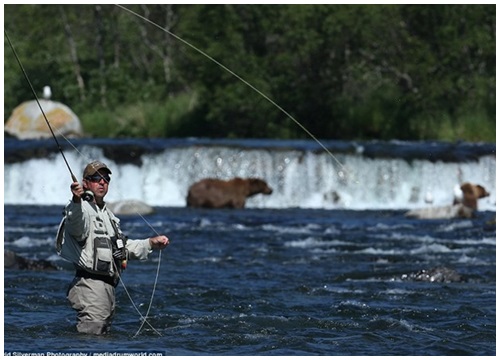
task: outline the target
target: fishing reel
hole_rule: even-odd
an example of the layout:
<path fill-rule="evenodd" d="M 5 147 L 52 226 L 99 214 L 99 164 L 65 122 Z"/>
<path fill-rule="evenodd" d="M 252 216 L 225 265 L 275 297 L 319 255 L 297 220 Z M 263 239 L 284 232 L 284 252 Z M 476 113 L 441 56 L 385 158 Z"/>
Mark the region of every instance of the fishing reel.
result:
<path fill-rule="evenodd" d="M 92 191 L 88 190 L 87 190 L 82 194 L 81 198 L 85 201 L 92 202 L 94 199 L 94 195 Z"/>

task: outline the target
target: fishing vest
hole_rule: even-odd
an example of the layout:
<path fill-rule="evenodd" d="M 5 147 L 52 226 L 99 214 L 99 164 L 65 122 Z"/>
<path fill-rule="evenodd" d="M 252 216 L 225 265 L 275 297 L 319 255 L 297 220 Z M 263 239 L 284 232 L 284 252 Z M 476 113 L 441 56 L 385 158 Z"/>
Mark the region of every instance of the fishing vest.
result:
<path fill-rule="evenodd" d="M 119 225 L 119 219 L 107 209 L 101 210 L 93 203 L 82 201 L 81 206 L 86 221 L 88 221 L 89 229 L 88 237 L 79 240 L 69 234 L 66 225 L 68 214 L 66 210 L 59 226 L 56 238 L 56 252 L 63 258 L 73 263 L 77 269 L 81 269 L 94 274 L 114 277 L 120 270 L 120 266 L 115 264 L 118 239 L 123 241 L 123 250 L 125 255 L 126 238 L 121 232 Z"/>

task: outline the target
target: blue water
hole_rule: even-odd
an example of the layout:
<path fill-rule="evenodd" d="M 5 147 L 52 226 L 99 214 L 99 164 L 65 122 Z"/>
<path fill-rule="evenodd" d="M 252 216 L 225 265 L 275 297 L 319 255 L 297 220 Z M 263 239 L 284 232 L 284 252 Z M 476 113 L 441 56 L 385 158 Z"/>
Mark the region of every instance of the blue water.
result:
<path fill-rule="evenodd" d="M 140 318 L 122 285 L 117 288 L 117 310 L 111 333 L 101 337 L 78 334 L 75 328 L 76 316 L 64 297 L 73 273 L 70 265 L 55 255 L 53 241 L 63 206 L 5 205 L 5 248 L 31 259 L 51 260 L 60 267 L 57 271 L 4 270 L 4 351 L 49 352 L 159 352 L 166 355 L 496 355 L 496 228 L 491 222 L 496 216 L 493 211 L 480 211 L 475 219 L 451 220 L 418 220 L 406 218 L 401 210 L 350 210 L 249 208 L 241 210 L 197 210 L 180 207 L 158 207 L 156 213 L 144 217 L 158 233 L 168 234 L 172 245 L 161 253 L 160 264 L 157 251 L 146 262 L 130 262 L 123 276 L 125 286 L 138 310 L 146 314 L 159 263 L 159 277 L 148 320 L 156 332 L 147 325 L 134 337 L 141 325 Z M 455 270 L 465 278 L 463 282 L 438 283 L 408 280 L 405 275 L 442 265 Z M 139 216 L 121 216 L 123 229 L 132 239 L 151 235 L 151 230 Z"/>

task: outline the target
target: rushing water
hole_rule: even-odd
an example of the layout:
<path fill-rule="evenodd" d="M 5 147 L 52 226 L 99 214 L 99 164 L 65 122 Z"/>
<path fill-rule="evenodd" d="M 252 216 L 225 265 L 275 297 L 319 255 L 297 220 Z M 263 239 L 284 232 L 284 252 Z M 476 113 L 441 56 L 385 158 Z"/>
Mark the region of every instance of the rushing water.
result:
<path fill-rule="evenodd" d="M 117 310 L 111 333 L 102 337 L 78 334 L 75 328 L 76 316 L 64 296 L 73 275 L 72 266 L 54 254 L 54 239 L 64 203 L 53 205 L 34 202 L 28 204 L 7 202 L 4 208 L 4 248 L 26 258 L 51 261 L 59 269 L 41 271 L 4 269 L 4 348 L 6 352 L 59 353 L 69 352 L 98 353 L 156 352 L 169 355 L 496 355 L 496 237 L 494 201 L 472 219 L 420 220 L 407 218 L 400 208 L 375 209 L 272 207 L 259 203 L 241 210 L 199 210 L 176 206 L 157 206 L 154 214 L 143 216 L 157 232 L 168 235 L 172 244 L 160 254 L 155 251 L 146 262 L 130 262 L 117 291 Z M 419 270 L 446 267 L 460 273 L 463 281 L 443 282 L 417 281 L 413 276 Z M 150 236 L 152 231 L 142 218 L 135 216 L 121 216 L 123 229 L 131 239 Z M 143 314 L 147 312 L 159 264 L 160 270 L 148 320 L 154 330 L 146 323 L 137 335 L 142 323 L 135 307 Z M 6 171 L 29 170 L 28 161 L 6 165 Z M 54 178 L 45 172 L 38 179 L 40 186 Z M 6 183 L 5 191 L 19 191 L 14 185 Z M 69 198 L 66 178 L 64 198 Z M 125 171 L 126 164 L 121 164 L 118 171 Z M 465 162 L 459 166 L 469 172 Z M 117 173 L 110 186 L 116 185 Z"/>
<path fill-rule="evenodd" d="M 64 143 L 66 156 L 75 176 L 80 177 L 85 165 L 93 159 L 104 161 L 113 171 L 113 184 L 107 197 L 109 201 L 138 199 L 154 206 L 184 206 L 188 186 L 201 178 L 212 177 L 226 179 L 234 177 L 259 177 L 267 181 L 274 191 L 272 196 L 257 196 L 248 200 L 248 207 L 275 208 L 370 209 L 403 209 L 452 204 L 455 186 L 465 182 L 481 184 L 492 194 L 479 202 L 480 210 L 494 210 L 496 205 L 496 167 L 495 144 L 384 142 L 370 142 L 364 143 L 323 141 L 335 158 L 327 154 L 313 141 L 239 140 L 155 139 L 81 139 L 73 141 L 71 146 Z M 69 177 L 68 170 L 52 139 L 41 141 L 19 141 L 7 139 L 5 146 L 5 204 L 60 205 L 66 203 Z"/>
<path fill-rule="evenodd" d="M 118 307 L 111 334 L 102 337 L 79 335 L 74 328 L 76 318 L 64 296 L 73 272 L 69 265 L 54 255 L 53 239 L 61 212 L 61 207 L 5 206 L 5 247 L 25 257 L 53 260 L 62 270 L 48 271 L 5 270 L 4 309 L 5 334 L 4 345 L 6 351 L 55 352 L 75 351 L 92 352 L 158 351 L 166 355 L 494 355 L 496 351 L 496 288 L 495 227 L 489 224 L 495 214 L 486 210 L 473 220 L 437 220 L 429 221 L 406 219 L 401 211 L 360 211 L 285 209 L 197 210 L 181 208 L 159 208 L 156 214 L 145 217 L 156 230 L 171 237 L 171 246 L 162 252 L 158 282 L 148 321 L 162 336 L 145 325 L 137 337 L 133 337 L 142 322 L 121 284 L 117 290 Z M 154 253 L 148 262 L 131 262 L 124 275 L 124 283 L 133 301 L 143 314 L 147 310 L 158 264 L 158 253 Z M 445 266 L 455 270 L 464 277 L 464 282 L 432 283 L 405 279 L 405 275 L 437 266 Z M 122 216 L 123 226 L 133 239 L 151 235 L 140 216 Z"/>

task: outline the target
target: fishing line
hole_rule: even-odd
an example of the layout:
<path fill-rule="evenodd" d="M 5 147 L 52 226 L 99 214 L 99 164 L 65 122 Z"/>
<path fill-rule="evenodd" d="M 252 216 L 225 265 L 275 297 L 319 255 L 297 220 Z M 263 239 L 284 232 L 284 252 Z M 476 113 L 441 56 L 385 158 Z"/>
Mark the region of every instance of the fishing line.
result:
<path fill-rule="evenodd" d="M 46 122 L 60 152 L 69 171 L 73 181 L 76 182 L 77 180 L 70 167 L 59 143 L 46 116 L 45 114 L 30 80 L 15 50 L 6 30 L 4 28 L 4 32 L 9 44 L 18 63 L 22 71 L 25 78 L 28 83 L 37 103 L 44 118 Z"/>
<path fill-rule="evenodd" d="M 322 142 L 318 139 L 304 126 L 283 108 L 261 91 L 230 69 L 206 53 L 174 33 L 145 17 L 119 4 L 114 5 L 143 20 L 160 29 L 204 56 L 235 77 L 260 95 L 282 112 L 297 125 L 317 143 L 323 148 L 326 152 L 340 167 L 343 172 L 337 172 L 340 178 L 344 178 L 344 173 L 348 173 L 344 166 L 330 151 Z"/>
<path fill-rule="evenodd" d="M 70 173 L 73 182 L 79 182 L 72 171 L 61 147 L 55 135 L 48 119 L 41 105 L 35 90 L 21 62 L 6 30 L 4 28 L 4 32 L 13 53 L 20 67 L 25 78 L 28 83 L 36 101 L 54 139 L 59 150 Z M 143 316 L 132 299 L 124 283 L 120 273 L 116 268 L 117 273 L 121 283 L 127 295 L 133 306 L 140 316 L 143 321 L 139 329 L 133 337 L 135 337 L 139 334 L 145 323 L 147 323 L 158 335 L 162 336 L 147 320 L 147 318 L 151 309 L 154 296 L 159 276 L 162 250 L 159 248 L 158 264 L 151 297 L 146 314 Z M 57 128 L 58 135 L 62 136 L 73 148 L 80 156 L 90 162 L 84 154 L 80 152 L 70 140 Z M 161 236 L 154 228 L 140 213 L 136 211 L 136 214 L 140 216 L 141 218 L 157 236 Z"/>
<path fill-rule="evenodd" d="M 346 174 L 348 174 L 343 164 L 331 153 L 329 149 L 304 126 L 289 113 L 268 96 L 230 69 L 203 51 L 169 30 L 125 7 L 118 4 L 114 4 L 118 7 L 147 22 L 172 36 L 199 53 L 235 77 L 260 95 L 283 113 L 297 125 L 318 144 L 322 147 L 325 151 L 340 167 Z M 73 181 L 77 181 L 68 163 L 60 145 L 45 114 L 34 89 L 25 71 L 5 29 L 4 30 L 5 35 L 20 67 L 28 83 L 46 122 L 70 173 Z M 120 280 L 135 309 L 143 319 L 141 326 L 134 337 L 138 334 L 146 322 L 160 335 L 151 325 L 147 320 L 153 299 L 158 277 L 161 260 L 161 250 L 159 250 L 159 259 L 156 277 L 150 303 L 145 318 L 139 311 L 130 296 L 121 277 Z M 59 133 L 77 152 L 81 157 L 86 158 L 74 145 L 74 144 L 61 133 Z M 158 235 L 158 233 L 146 219 L 142 215 L 137 212 L 144 222 Z M 343 179 L 344 173 L 338 171 L 338 175 Z"/>

